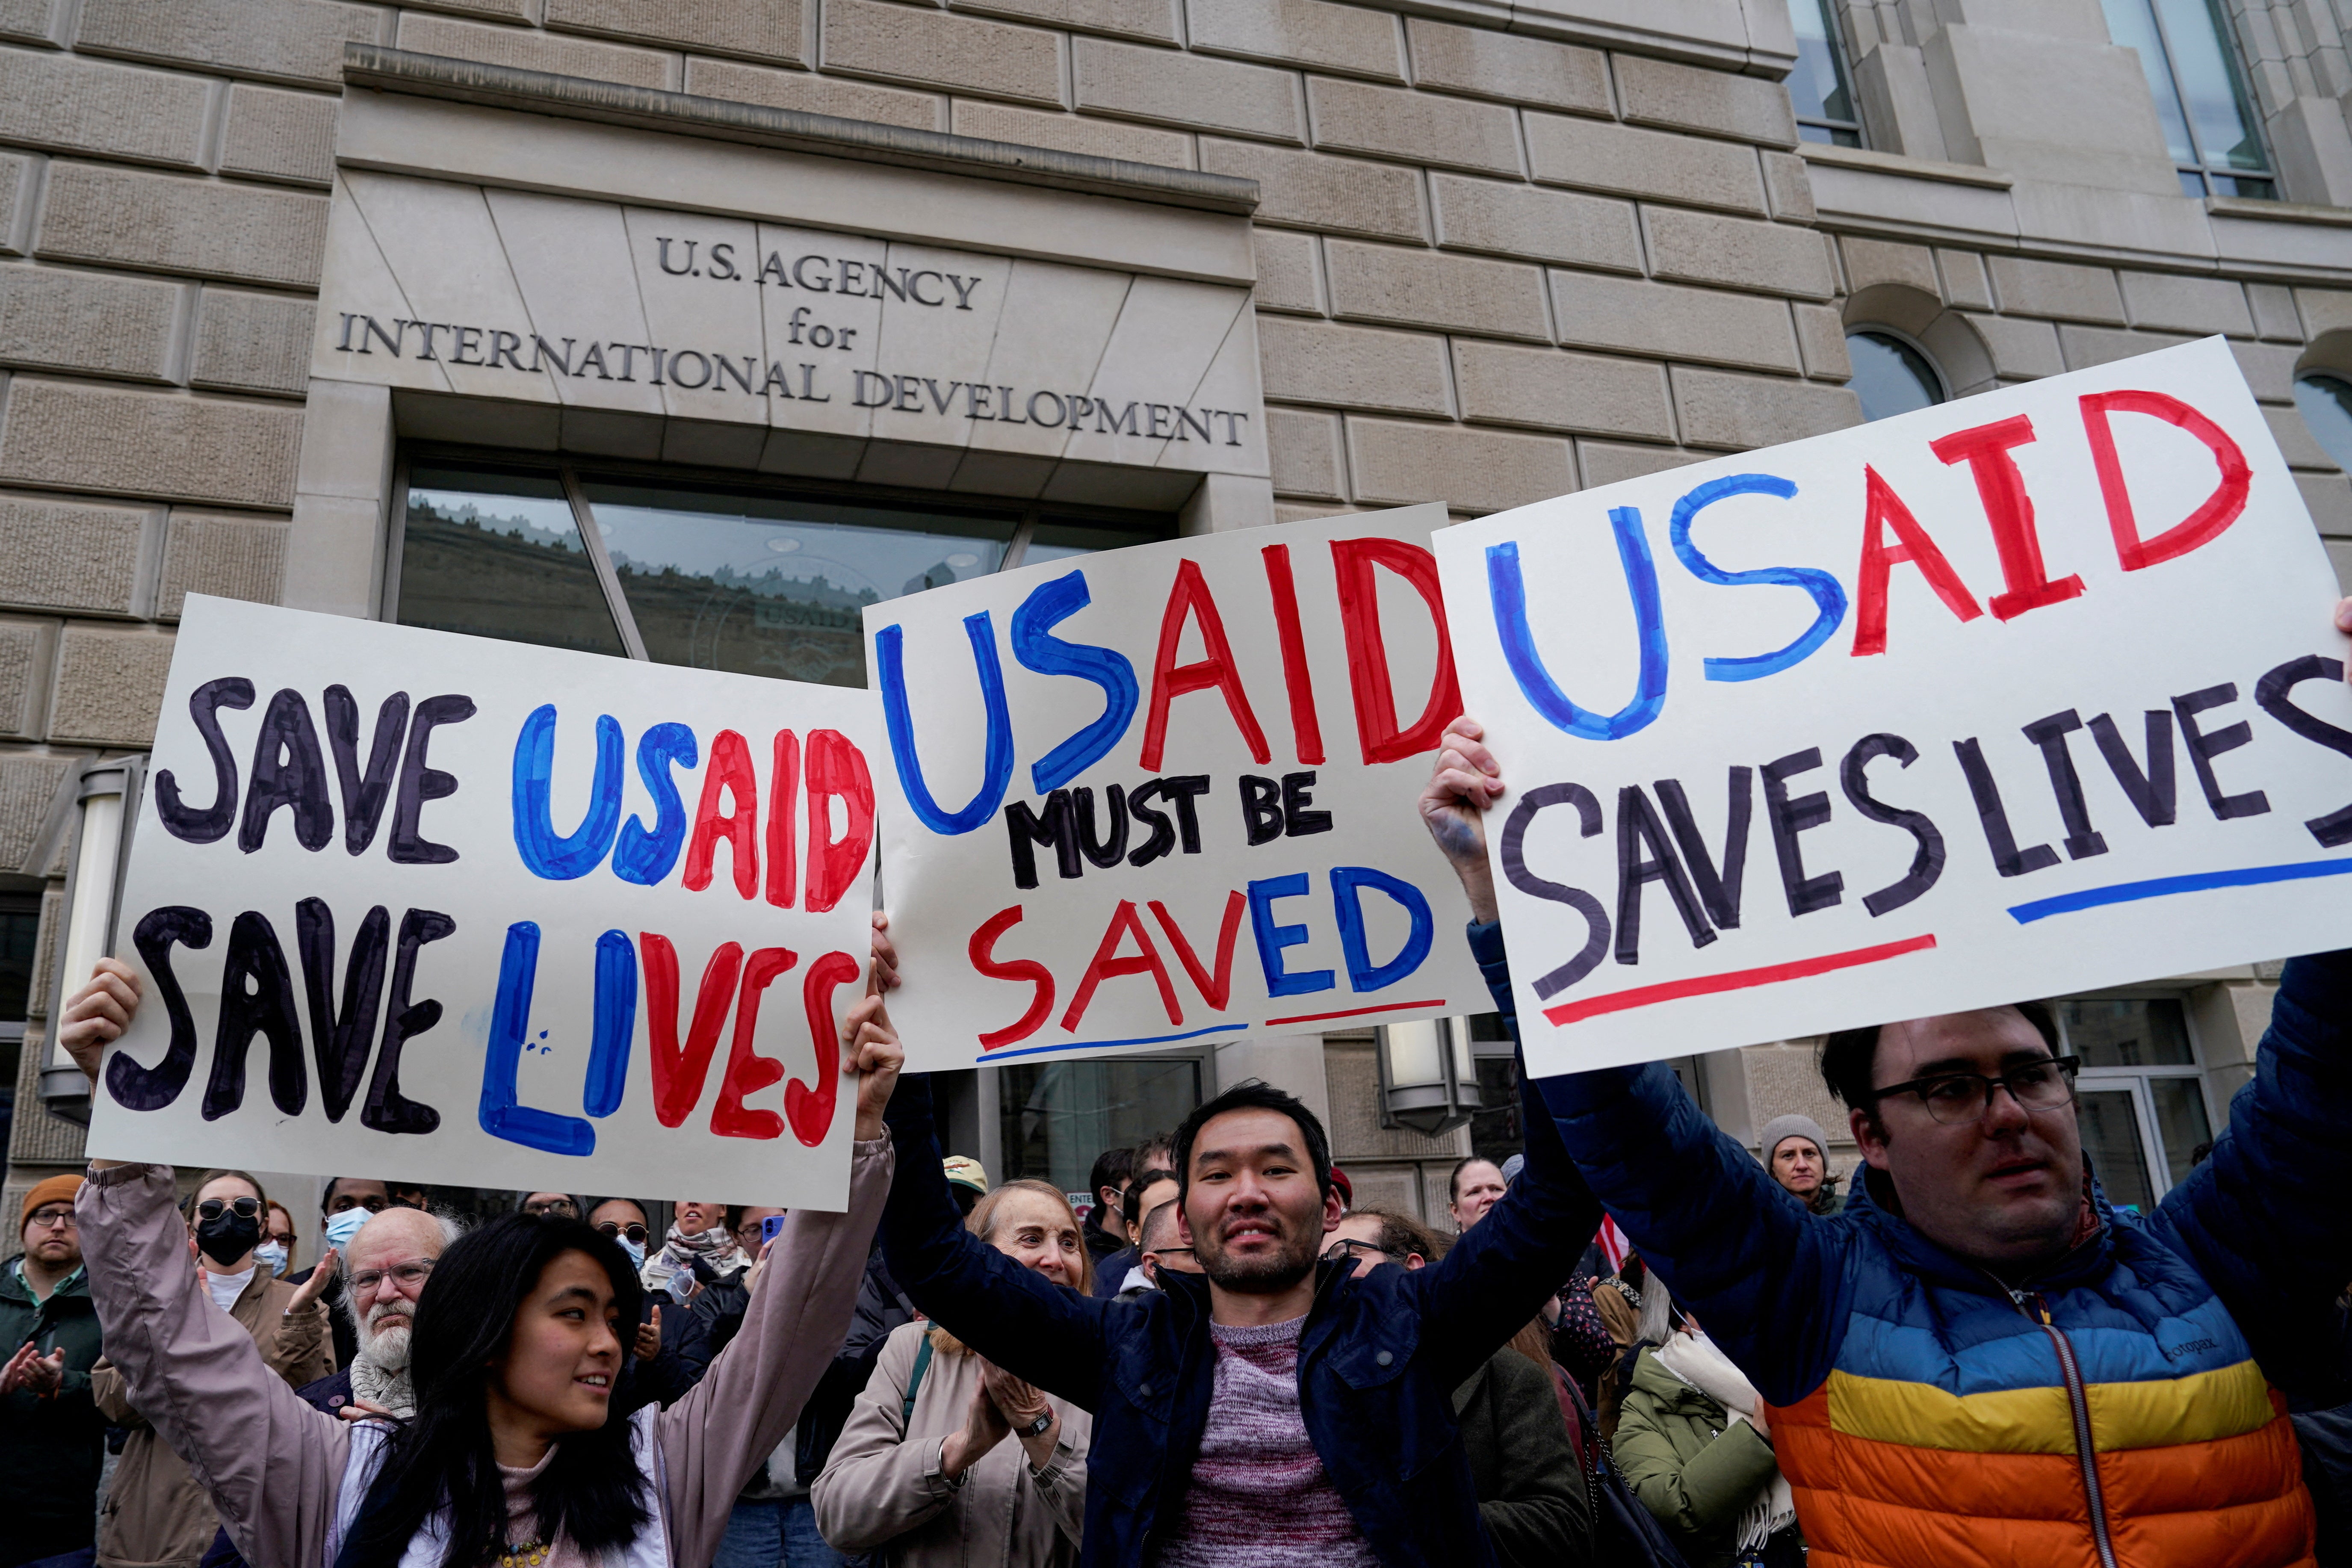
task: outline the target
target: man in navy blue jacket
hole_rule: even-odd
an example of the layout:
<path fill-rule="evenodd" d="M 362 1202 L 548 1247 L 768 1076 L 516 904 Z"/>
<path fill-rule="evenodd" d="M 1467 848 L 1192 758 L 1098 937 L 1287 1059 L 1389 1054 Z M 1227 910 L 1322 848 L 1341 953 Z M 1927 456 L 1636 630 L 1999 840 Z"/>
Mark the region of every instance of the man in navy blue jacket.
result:
<path fill-rule="evenodd" d="M 1530 1115 L 1527 1168 L 1507 1196 L 1435 1267 L 1355 1273 L 1350 1260 L 1323 1260 L 1324 1235 L 1340 1215 L 1323 1127 L 1297 1100 L 1255 1081 L 1237 1086 L 1189 1116 L 1175 1138 L 1181 1239 L 1192 1247 L 1202 1275 L 1162 1271 L 1162 1288 L 1129 1301 L 1087 1299 L 1051 1282 L 964 1230 L 941 1175 L 927 1083 L 902 1079 L 889 1113 L 899 1160 L 881 1232 L 891 1272 L 925 1313 L 998 1366 L 1093 1413 L 1083 1554 L 1087 1564 L 1406 1565 L 1494 1563 L 1451 1406 L 1451 1393 L 1535 1315 L 1597 1229 L 1601 1214 L 1544 1114 Z M 878 994 L 852 1014 L 852 1031 L 890 1031 Z M 887 937 L 877 937 L 877 984 L 896 984 Z"/>

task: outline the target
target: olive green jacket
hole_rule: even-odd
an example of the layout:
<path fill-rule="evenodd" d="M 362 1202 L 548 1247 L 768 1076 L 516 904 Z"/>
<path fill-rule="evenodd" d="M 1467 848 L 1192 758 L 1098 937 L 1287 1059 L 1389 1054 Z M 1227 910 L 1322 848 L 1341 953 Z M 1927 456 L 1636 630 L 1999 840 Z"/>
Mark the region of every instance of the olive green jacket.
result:
<path fill-rule="evenodd" d="M 1735 1556 L 1738 1520 L 1774 1474 L 1775 1459 L 1770 1444 L 1745 1421 L 1727 1428 L 1727 1412 L 1714 1399 L 1670 1373 L 1646 1347 L 1642 1350 L 1623 1397 L 1612 1447 L 1621 1474 L 1646 1508 L 1664 1523 L 1692 1568 L 1724 1568 Z"/>

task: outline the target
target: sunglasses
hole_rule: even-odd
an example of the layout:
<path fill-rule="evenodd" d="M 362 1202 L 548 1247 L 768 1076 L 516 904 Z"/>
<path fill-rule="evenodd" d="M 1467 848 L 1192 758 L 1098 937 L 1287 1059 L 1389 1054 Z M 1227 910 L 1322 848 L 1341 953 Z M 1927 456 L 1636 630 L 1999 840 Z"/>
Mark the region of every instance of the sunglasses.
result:
<path fill-rule="evenodd" d="M 263 1210 L 260 1200 L 247 1195 L 228 1200 L 206 1199 L 198 1204 L 196 1211 L 201 1219 L 207 1221 L 216 1220 L 226 1212 L 233 1212 L 237 1217 L 249 1219 L 257 1218 Z"/>
<path fill-rule="evenodd" d="M 648 1234 L 646 1226 L 637 1223 L 622 1224 L 618 1222 L 607 1221 L 599 1223 L 593 1227 L 607 1237 L 623 1237 L 629 1241 L 642 1245 L 646 1241 Z"/>

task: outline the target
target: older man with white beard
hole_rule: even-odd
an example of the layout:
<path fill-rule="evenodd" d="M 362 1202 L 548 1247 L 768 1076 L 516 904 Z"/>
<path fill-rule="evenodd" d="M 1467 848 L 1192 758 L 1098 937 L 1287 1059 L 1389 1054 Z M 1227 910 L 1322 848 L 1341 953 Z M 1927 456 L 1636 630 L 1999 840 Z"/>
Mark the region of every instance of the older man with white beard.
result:
<path fill-rule="evenodd" d="M 357 1414 L 371 1408 L 405 1418 L 415 1411 L 408 1361 L 413 1318 L 418 1298 L 436 1259 L 461 1231 L 457 1223 L 425 1211 L 394 1207 L 379 1212 L 367 1220 L 347 1247 L 341 1310 L 350 1314 L 359 1344 L 351 1365 L 297 1392 L 320 1409 Z"/>

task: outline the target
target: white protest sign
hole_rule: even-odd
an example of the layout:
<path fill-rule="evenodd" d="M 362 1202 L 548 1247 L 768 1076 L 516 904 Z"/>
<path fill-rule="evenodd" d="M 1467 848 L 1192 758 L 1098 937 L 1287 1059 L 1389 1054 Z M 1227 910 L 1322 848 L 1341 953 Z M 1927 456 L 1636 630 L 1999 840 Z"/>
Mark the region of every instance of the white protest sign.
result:
<path fill-rule="evenodd" d="M 1483 1010 L 1491 1005 L 1459 934 L 1467 913 L 1456 881 L 1419 826 L 1414 806 L 1439 731 L 1458 710 L 1428 542 L 1444 511 L 1430 506 L 1177 540 L 1038 564 L 866 608 L 870 679 L 881 696 L 891 755 L 877 782 L 884 793 L 883 878 L 905 981 L 890 1005 L 915 1070 L 1056 1054 L 1082 1054 Z"/>
<path fill-rule="evenodd" d="M 866 692 L 763 680 L 191 595 L 180 628 L 127 876 L 115 947 L 147 987 L 133 1029 L 107 1055 L 93 1108 L 90 1152 L 118 1159 L 243 1165 L 509 1188 L 709 1195 L 724 1201 L 839 1208 L 845 1202 L 854 1085 L 838 1073 L 838 1019 L 859 999 L 870 916 L 872 700 Z"/>
<path fill-rule="evenodd" d="M 1631 1062 L 2093 988 L 2352 942 L 2352 702 L 2340 678 L 2347 640 L 2333 629 L 2336 581 L 2296 489 L 2224 342 L 2217 339 L 1513 510 L 1442 532 L 1436 544 L 1467 710 L 1485 724 L 1509 791 L 1488 814 L 1487 833 L 1529 1064 L 1540 1074 Z"/>

